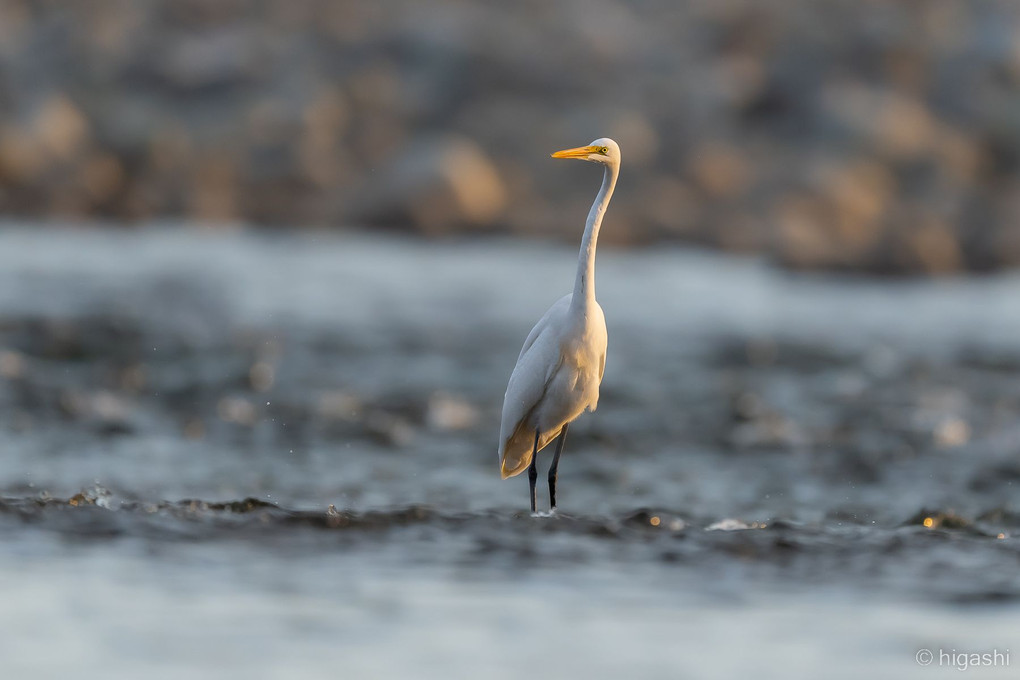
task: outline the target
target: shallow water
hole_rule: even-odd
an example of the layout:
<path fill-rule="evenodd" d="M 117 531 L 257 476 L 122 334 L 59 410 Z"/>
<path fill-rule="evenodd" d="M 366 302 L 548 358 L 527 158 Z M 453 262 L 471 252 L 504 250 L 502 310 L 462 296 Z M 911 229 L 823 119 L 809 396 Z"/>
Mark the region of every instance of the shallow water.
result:
<path fill-rule="evenodd" d="M 140 232 L 39 230 L 12 225 L 0 234 L 0 558 L 0 665 L 9 677 L 179 677 L 183 673 L 252 677 L 520 676 L 523 672 L 594 677 L 921 677 L 938 671 L 915 663 L 917 650 L 1020 651 L 1017 601 L 1020 596 L 1020 316 L 1018 275 L 924 282 L 791 276 L 757 261 L 670 250 L 600 253 L 598 285 L 611 343 L 600 409 L 573 426 L 560 471 L 560 516 L 528 517 L 526 479 L 498 480 L 495 444 L 502 390 L 529 326 L 572 283 L 572 249 L 513 243 L 426 243 L 337 235 L 270 236 L 167 229 Z M 1002 667 L 968 672 L 1008 677 Z"/>

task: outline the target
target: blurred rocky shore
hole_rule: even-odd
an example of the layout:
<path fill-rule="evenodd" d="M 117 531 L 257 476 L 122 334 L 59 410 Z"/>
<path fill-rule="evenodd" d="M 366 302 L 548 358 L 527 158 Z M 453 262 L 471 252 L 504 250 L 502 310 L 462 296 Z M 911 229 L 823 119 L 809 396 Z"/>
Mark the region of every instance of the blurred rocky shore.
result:
<path fill-rule="evenodd" d="M 280 0 L 102 0 L 79 2 L 0 0 L 0 214 L 141 222 L 170 217 L 220 224 L 242 221 L 286 227 L 353 225 L 433 235 L 494 232 L 576 239 L 597 183 L 597 172 L 548 160 L 548 152 L 608 134 L 622 143 L 625 169 L 603 238 L 617 243 L 688 242 L 744 252 L 765 252 L 786 266 L 910 274 L 988 270 L 1020 263 L 1020 6 L 1012 0 L 874 2 L 858 0 L 759 2 L 752 0 L 527 2 Z"/>

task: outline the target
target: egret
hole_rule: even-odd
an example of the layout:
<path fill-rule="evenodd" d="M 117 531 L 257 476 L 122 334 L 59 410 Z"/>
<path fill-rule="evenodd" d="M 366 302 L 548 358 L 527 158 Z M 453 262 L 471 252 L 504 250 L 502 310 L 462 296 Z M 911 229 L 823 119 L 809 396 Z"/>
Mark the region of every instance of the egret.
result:
<path fill-rule="evenodd" d="M 597 239 L 605 211 L 614 191 L 620 169 L 621 157 L 619 146 L 610 138 L 600 138 L 585 146 L 554 152 L 551 157 L 586 160 L 605 166 L 602 185 L 590 210 L 581 243 L 573 292 L 556 301 L 529 333 L 508 383 L 503 405 L 498 453 L 502 479 L 510 478 L 528 470 L 532 514 L 536 512 L 537 453 L 558 438 L 548 475 L 551 511 L 555 511 L 557 471 L 569 424 L 586 410 L 595 411 L 606 360 L 607 333 L 603 311 L 595 298 L 595 258 Z"/>

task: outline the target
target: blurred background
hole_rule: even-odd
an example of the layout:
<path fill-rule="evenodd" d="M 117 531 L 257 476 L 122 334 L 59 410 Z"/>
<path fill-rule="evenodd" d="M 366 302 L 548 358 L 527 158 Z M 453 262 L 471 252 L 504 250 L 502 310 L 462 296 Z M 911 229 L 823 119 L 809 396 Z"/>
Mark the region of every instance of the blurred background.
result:
<path fill-rule="evenodd" d="M 0 0 L 0 676 L 137 678 L 516 678 L 537 673 L 583 678 L 931 678 L 917 652 L 1020 653 L 1016 622 L 1020 577 L 1020 6 L 1016 0 L 518 0 Z M 601 234 L 597 284 L 611 339 L 598 411 L 572 425 L 559 473 L 559 517 L 530 518 L 526 477 L 500 481 L 495 457 L 503 392 L 524 338 L 551 303 L 571 289 L 584 220 L 602 174 L 598 168 L 548 157 L 606 135 L 622 145 L 623 171 Z"/>
<path fill-rule="evenodd" d="M 1020 57 L 1016 35 L 1020 6 L 1010 0 L 788 1 L 764 4 L 750 0 L 516 2 L 293 0 L 133 0 L 71 3 L 0 1 L 0 213 L 19 216 L 111 220 L 128 227 L 165 217 L 218 225 L 245 222 L 289 229 L 317 226 L 387 229 L 424 235 L 498 233 L 575 240 L 594 188 L 588 174 L 549 161 L 548 152 L 607 135 L 622 143 L 624 175 L 603 239 L 624 244 L 689 243 L 742 252 L 763 252 L 791 267 L 934 274 L 999 268 L 1020 262 Z"/>

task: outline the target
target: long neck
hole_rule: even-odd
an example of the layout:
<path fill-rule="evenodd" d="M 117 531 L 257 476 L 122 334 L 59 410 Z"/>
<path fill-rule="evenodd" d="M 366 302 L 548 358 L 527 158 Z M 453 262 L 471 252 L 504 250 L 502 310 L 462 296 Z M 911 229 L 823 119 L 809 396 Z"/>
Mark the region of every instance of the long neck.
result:
<path fill-rule="evenodd" d="M 606 165 L 602 185 L 590 210 L 580 248 L 576 278 L 571 307 L 581 311 L 595 302 L 595 256 L 599 231 L 605 211 L 614 191 L 619 171 L 618 165 Z"/>

